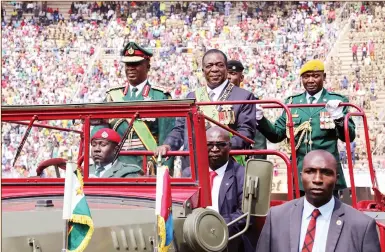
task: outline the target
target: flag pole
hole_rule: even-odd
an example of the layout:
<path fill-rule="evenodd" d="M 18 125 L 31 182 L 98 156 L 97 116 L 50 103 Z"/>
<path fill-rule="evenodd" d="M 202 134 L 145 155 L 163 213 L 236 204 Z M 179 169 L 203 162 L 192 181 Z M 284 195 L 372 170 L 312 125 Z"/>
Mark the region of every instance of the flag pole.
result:
<path fill-rule="evenodd" d="M 61 251 L 62 252 L 67 252 L 68 244 L 68 220 L 64 220 L 64 224 L 63 237 L 63 247 Z"/>
<path fill-rule="evenodd" d="M 162 158 L 160 154 L 159 153 L 157 160 L 157 165 L 156 184 L 156 196 L 157 194 L 156 201 L 156 205 L 155 224 L 156 222 L 155 229 L 154 250 L 152 251 L 157 252 L 158 252 L 159 236 L 158 216 L 160 215 L 160 204 L 161 198 L 158 199 L 158 195 L 161 190 L 162 192 L 162 190 L 159 186 L 159 174 L 161 174 L 159 169 L 161 166 L 162 161 L 161 163 Z M 157 202 L 158 201 L 160 202 Z"/>
<path fill-rule="evenodd" d="M 67 160 L 65 178 L 64 198 L 63 201 L 63 217 L 62 217 L 64 221 L 63 238 L 63 243 L 62 252 L 66 252 L 68 247 L 68 222 L 71 217 L 72 213 L 72 197 L 73 189 L 72 191 L 73 177 L 74 173 L 73 168 L 71 161 L 72 159 L 72 155 L 71 150 L 69 150 Z"/>

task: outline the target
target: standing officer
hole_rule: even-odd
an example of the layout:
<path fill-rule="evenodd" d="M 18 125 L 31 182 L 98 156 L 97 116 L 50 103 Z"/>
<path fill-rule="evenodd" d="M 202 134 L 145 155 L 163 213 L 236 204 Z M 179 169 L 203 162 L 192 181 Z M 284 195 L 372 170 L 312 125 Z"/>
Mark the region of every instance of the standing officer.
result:
<path fill-rule="evenodd" d="M 332 153 L 337 160 L 339 160 L 339 154 L 337 144 L 338 139 L 345 142 L 344 127 L 344 118 L 348 112 L 347 107 L 339 107 L 340 102 L 348 102 L 348 98 L 336 93 L 327 91 L 323 86 L 326 76 L 323 62 L 319 60 L 312 60 L 304 64 L 300 71 L 300 75 L 302 83 L 306 92 L 288 97 L 285 102 L 287 104 L 305 104 L 326 103 L 326 107 L 317 107 L 291 108 L 294 126 L 297 133 L 295 137 L 298 173 L 298 179 L 302 170 L 303 157 L 312 150 L 322 149 Z M 263 115 L 263 111 L 260 106 L 256 106 L 257 129 L 272 143 L 277 143 L 289 137 L 287 126 L 286 114 L 284 113 L 277 119 L 274 125 L 267 119 Z M 339 178 L 337 182 L 335 194 L 341 189 L 346 188 L 346 183 L 340 162 L 338 162 L 338 170 Z M 355 137 L 355 125 L 351 118 L 349 121 L 349 130 L 350 140 L 353 141 Z M 303 194 L 303 185 L 299 180 L 301 193 Z"/>
<path fill-rule="evenodd" d="M 117 87 L 110 89 L 107 93 L 107 102 L 133 101 L 166 100 L 171 99 L 171 95 L 163 88 L 150 84 L 148 80 L 148 73 L 150 69 L 150 60 L 152 53 L 133 42 L 129 42 L 124 48 L 122 52 L 122 57 L 121 61 L 125 63 L 125 72 L 127 80 L 125 86 Z M 167 134 L 173 129 L 175 118 L 141 118 L 134 121 L 133 128 L 128 137 L 122 150 L 149 150 L 154 151 L 159 143 L 163 143 Z M 110 120 L 109 127 L 113 129 L 123 136 L 128 127 L 130 119 L 124 118 Z M 120 156 L 119 160 L 125 163 L 134 164 L 142 167 L 143 156 Z M 154 174 L 155 158 L 147 157 L 147 165 L 152 175 Z M 166 164 L 169 167 L 171 175 L 173 171 L 173 158 L 170 158 Z M 93 131 L 99 128 L 104 126 L 97 126 Z"/>
<path fill-rule="evenodd" d="M 236 86 L 228 81 L 227 70 L 227 57 L 222 51 L 215 49 L 211 49 L 204 54 L 202 61 L 202 65 L 205 78 L 207 82 L 207 86 L 199 87 L 195 91 L 188 94 L 186 98 L 194 98 L 199 102 L 222 101 L 253 100 L 254 98 L 253 94 Z M 254 139 L 255 135 L 255 127 L 256 123 L 254 114 L 255 112 L 255 106 L 251 104 L 238 104 L 234 105 L 210 106 L 202 106 L 202 110 L 204 114 L 221 123 L 231 128 L 249 139 Z M 157 148 L 156 154 L 164 155 L 168 150 L 179 150 L 183 144 L 186 151 L 188 145 L 187 130 L 185 130 L 185 117 L 177 120 L 175 126 L 162 145 Z M 249 148 L 250 144 L 245 141 L 241 138 L 237 136 L 231 136 L 232 149 L 244 149 Z M 239 156 L 237 161 L 243 164 L 245 159 Z M 188 167 L 188 163 L 183 163 L 182 169 Z M 211 123 L 207 122 L 207 128 L 212 127 Z"/>
<path fill-rule="evenodd" d="M 228 78 L 230 82 L 239 87 L 244 78 L 243 72 L 244 68 L 242 63 L 239 61 L 235 60 L 231 60 L 229 61 L 228 62 Z M 256 129 L 255 135 L 253 149 L 260 150 L 268 149 L 267 148 L 267 142 L 265 136 L 264 136 L 257 130 Z M 261 159 L 267 159 L 266 155 L 254 155 L 254 158 Z"/>

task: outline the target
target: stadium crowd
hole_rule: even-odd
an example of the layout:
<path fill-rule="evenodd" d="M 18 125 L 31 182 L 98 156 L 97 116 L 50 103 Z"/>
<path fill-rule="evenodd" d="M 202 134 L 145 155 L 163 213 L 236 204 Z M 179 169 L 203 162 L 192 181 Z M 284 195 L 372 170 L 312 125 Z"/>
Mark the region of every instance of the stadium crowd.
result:
<path fill-rule="evenodd" d="M 218 48 L 224 51 L 230 59 L 240 60 L 245 66 L 243 87 L 262 99 L 279 99 L 303 91 L 297 74 L 305 61 L 314 58 L 325 60 L 342 28 L 336 20 L 341 10 L 341 2 L 198 2 L 166 3 L 162 2 L 72 2 L 68 15 L 46 5 L 40 6 L 34 2 L 14 3 L 14 10 L 10 19 L 5 18 L 6 14 L 2 8 L 2 105 L 54 104 L 100 102 L 104 101 L 106 91 L 111 87 L 124 85 L 125 78 L 121 63 L 115 57 L 120 51 L 125 42 L 131 40 L 151 49 L 155 52 L 151 64 L 150 81 L 168 89 L 174 98 L 182 98 L 190 91 L 203 84 L 204 80 L 201 70 L 201 58 L 206 49 Z M 385 4 L 358 3 L 349 12 L 352 32 L 350 37 L 354 61 L 350 76 L 341 76 L 340 59 L 332 60 L 328 70 L 331 77 L 326 87 L 330 90 L 337 90 L 350 97 L 351 101 L 368 110 L 376 97 L 376 91 L 384 89 L 385 37 L 384 32 Z M 43 159 L 63 156 L 68 149 L 79 147 L 79 139 L 73 134 L 35 128 L 28 139 L 19 160 L 17 169 L 23 177 Z M 16 176 L 11 164 L 26 127 L 3 124 L 2 140 L 10 140 L 2 145 L 2 163 L 3 175 Z M 70 121 L 50 121 L 49 125 L 76 128 Z M 276 118 L 280 111 L 268 110 L 268 117 Z M 373 129 L 373 138 L 377 139 L 378 134 L 384 134 L 384 130 Z M 363 149 L 361 142 L 357 140 L 357 150 Z M 357 50 L 363 55 L 357 59 Z"/>

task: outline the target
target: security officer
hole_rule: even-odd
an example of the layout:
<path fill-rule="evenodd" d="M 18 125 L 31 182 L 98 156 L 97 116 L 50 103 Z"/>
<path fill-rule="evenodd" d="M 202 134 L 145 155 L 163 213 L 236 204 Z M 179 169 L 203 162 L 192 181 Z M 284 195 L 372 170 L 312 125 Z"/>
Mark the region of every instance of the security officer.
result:
<path fill-rule="evenodd" d="M 239 87 L 240 87 L 242 82 L 243 82 L 244 77 L 243 72 L 244 68 L 243 64 L 239 61 L 235 60 L 229 60 L 227 66 L 228 64 L 228 78 L 230 82 Z M 261 134 L 258 130 L 256 130 L 255 135 L 253 149 L 260 150 L 268 149 L 267 148 L 267 144 L 266 137 Z M 267 159 L 266 155 L 255 155 L 252 157 L 259 159 Z"/>
<path fill-rule="evenodd" d="M 333 154 L 338 161 L 339 159 L 339 154 L 337 146 L 338 139 L 345 142 L 344 127 L 344 118 L 348 112 L 348 108 L 338 106 L 342 102 L 349 102 L 347 98 L 339 94 L 332 92 L 328 92 L 323 86 L 326 76 L 324 69 L 324 63 L 319 60 L 311 60 L 302 66 L 300 73 L 301 80 L 306 92 L 288 97 L 285 102 L 287 104 L 303 104 L 326 103 L 326 107 L 317 107 L 291 108 L 294 126 L 297 133 L 295 137 L 298 173 L 298 179 L 302 170 L 303 157 L 312 150 L 321 149 L 326 150 Z M 267 139 L 273 143 L 277 143 L 289 137 L 286 114 L 284 113 L 277 119 L 274 125 L 267 119 L 263 115 L 263 111 L 261 107 L 257 105 L 256 110 L 257 128 Z M 335 194 L 337 197 L 337 191 L 346 187 L 346 183 L 340 162 L 339 161 L 338 168 L 339 178 L 337 182 Z M 349 132 L 350 140 L 353 141 L 355 137 L 355 126 L 353 121 L 349 118 Z M 302 182 L 299 181 L 301 190 L 303 195 L 303 189 Z"/>
<path fill-rule="evenodd" d="M 125 64 L 125 72 L 127 80 L 125 86 L 117 87 L 110 89 L 107 93 L 107 102 L 133 101 L 166 100 L 172 97 L 164 88 L 150 84 L 148 80 L 148 73 L 150 69 L 150 59 L 153 55 L 150 51 L 146 50 L 133 42 L 129 42 L 124 48 L 122 52 L 122 57 L 121 61 Z M 162 143 L 174 126 L 175 118 L 141 118 L 134 121 L 133 128 L 122 150 L 155 150 L 159 143 Z M 118 132 L 122 137 L 128 128 L 130 119 L 124 118 L 111 120 L 110 119 L 109 126 Z M 143 156 L 120 156 L 119 160 L 125 163 L 135 164 L 142 167 L 143 160 Z M 150 175 L 154 175 L 155 165 L 155 157 L 147 157 L 147 167 L 150 171 Z M 169 167 L 171 175 L 173 171 L 173 158 L 171 158 L 164 164 Z M 104 126 L 99 124 L 99 128 Z M 92 130 L 97 130 L 97 128 Z"/>
<path fill-rule="evenodd" d="M 113 161 L 116 151 L 118 151 L 118 145 L 121 139 L 120 135 L 115 131 L 111 129 L 107 128 L 101 128 L 92 136 L 91 141 L 91 156 L 94 163 L 90 165 L 89 170 L 90 176 L 109 178 L 134 177 L 138 176 L 141 171 L 141 167 L 136 165 L 123 163 L 118 160 L 114 162 Z"/>

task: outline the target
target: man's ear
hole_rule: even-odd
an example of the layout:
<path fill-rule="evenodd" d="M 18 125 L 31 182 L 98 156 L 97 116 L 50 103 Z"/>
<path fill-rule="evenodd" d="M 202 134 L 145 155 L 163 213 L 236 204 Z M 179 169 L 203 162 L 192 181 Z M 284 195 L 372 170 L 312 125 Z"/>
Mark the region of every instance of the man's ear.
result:
<path fill-rule="evenodd" d="M 244 75 L 242 73 L 240 77 L 240 82 L 243 82 L 244 78 Z"/>

